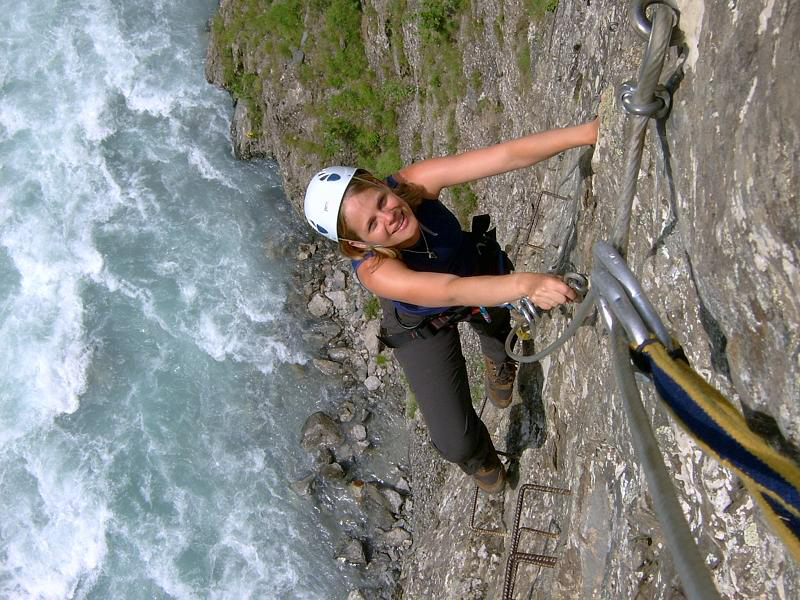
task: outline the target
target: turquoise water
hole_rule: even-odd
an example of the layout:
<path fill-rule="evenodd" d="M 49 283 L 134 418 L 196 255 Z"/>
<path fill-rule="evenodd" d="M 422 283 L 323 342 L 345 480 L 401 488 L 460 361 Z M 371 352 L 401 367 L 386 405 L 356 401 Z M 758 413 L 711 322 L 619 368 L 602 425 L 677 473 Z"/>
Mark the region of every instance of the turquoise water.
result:
<path fill-rule="evenodd" d="M 217 4 L 213 1 L 29 0 L 3 3 L 0 21 L 0 332 L 0 594 L 1 598 L 342 598 L 354 575 L 336 569 L 330 558 L 336 535 L 320 513 L 286 488 L 306 460 L 296 445 L 303 418 L 328 400 L 323 384 L 311 375 L 299 379 L 291 365 L 309 360 L 296 325 L 282 318 L 288 280 L 285 265 L 272 258 L 294 228 L 271 164 L 236 162 L 227 137 L 231 110 L 229 96 L 204 82 L 205 26 Z"/>

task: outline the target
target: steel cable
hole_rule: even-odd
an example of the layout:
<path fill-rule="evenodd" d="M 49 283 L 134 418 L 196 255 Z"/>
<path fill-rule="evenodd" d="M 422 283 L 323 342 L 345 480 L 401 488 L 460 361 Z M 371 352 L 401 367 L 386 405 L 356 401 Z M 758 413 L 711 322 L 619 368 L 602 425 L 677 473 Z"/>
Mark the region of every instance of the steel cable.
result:
<path fill-rule="evenodd" d="M 679 502 L 646 413 L 641 401 L 641 397 L 634 376 L 629 355 L 629 346 L 615 317 L 611 317 L 610 345 L 612 352 L 612 363 L 615 376 L 622 397 L 634 449 L 644 470 L 656 514 L 662 525 L 662 530 L 666 543 L 675 563 L 675 567 L 683 586 L 683 591 L 690 600 L 717 599 L 719 595 L 696 545 Z"/>
<path fill-rule="evenodd" d="M 628 152 L 623 179 L 623 184 L 617 203 L 618 212 L 610 243 L 619 250 L 623 257 L 627 254 L 633 199 L 635 195 L 649 116 L 630 115 L 631 119 L 627 146 Z M 656 90 L 674 25 L 674 11 L 666 5 L 655 5 L 654 10 L 653 23 L 651 32 L 638 75 L 638 82 L 633 92 L 632 103 L 638 106 L 650 104 L 654 99 Z"/>
<path fill-rule="evenodd" d="M 653 101 L 676 19 L 674 10 L 667 4 L 656 4 L 653 9 L 652 25 L 648 42 L 638 73 L 638 82 L 633 93 L 633 103 L 638 105 L 647 104 Z M 624 173 L 622 189 L 618 198 L 616 220 L 611 239 L 611 244 L 618 249 L 624 258 L 627 251 L 633 200 L 635 195 L 643 151 L 647 126 L 650 116 L 629 115 L 632 121 L 629 131 L 627 147 L 628 151 Z M 596 298 L 595 294 L 590 290 L 578 307 L 571 323 L 557 340 L 541 351 L 531 356 L 514 353 L 513 348 L 516 337 L 516 329 L 512 329 L 506 340 L 505 348 L 508 355 L 519 362 L 526 363 L 538 362 L 557 350 L 572 337 L 589 314 Z M 654 2 L 645 0 L 644 7 Z"/>

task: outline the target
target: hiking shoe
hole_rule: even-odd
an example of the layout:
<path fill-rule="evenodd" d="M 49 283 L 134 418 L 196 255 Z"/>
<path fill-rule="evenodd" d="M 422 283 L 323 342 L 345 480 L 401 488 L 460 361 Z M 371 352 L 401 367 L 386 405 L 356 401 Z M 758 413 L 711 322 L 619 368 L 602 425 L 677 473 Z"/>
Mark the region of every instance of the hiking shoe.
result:
<path fill-rule="evenodd" d="M 505 408 L 509 406 L 512 400 L 513 386 L 515 378 L 517 366 L 515 361 L 508 359 L 500 363 L 495 362 L 484 356 L 485 362 L 485 386 L 487 395 L 492 403 L 499 408 Z"/>
<path fill-rule="evenodd" d="M 489 464 L 478 469 L 473 478 L 480 489 L 489 494 L 496 494 L 503 491 L 505 484 L 505 469 L 496 454 L 493 451 L 490 459 Z"/>

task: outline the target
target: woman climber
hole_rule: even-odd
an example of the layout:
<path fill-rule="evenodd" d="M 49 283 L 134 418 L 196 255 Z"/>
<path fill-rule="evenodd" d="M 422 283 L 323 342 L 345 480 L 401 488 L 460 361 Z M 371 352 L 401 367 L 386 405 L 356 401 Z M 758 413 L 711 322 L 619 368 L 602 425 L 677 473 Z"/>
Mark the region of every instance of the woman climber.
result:
<path fill-rule="evenodd" d="M 501 409 L 510 405 L 516 365 L 505 353 L 504 341 L 510 330 L 509 310 L 499 306 L 526 296 L 544 310 L 575 299 L 575 294 L 559 277 L 538 273 L 509 273 L 510 262 L 494 239 L 486 221 L 470 232 L 462 231 L 457 219 L 438 199 L 441 189 L 533 165 L 565 150 L 597 142 L 598 121 L 538 133 L 458 155 L 430 159 L 409 165 L 382 181 L 361 169 L 331 166 L 314 175 L 305 193 L 304 215 L 315 230 L 339 244 L 340 251 L 350 259 L 359 281 L 382 301 L 381 337 L 402 366 L 429 430 L 432 443 L 445 459 L 455 463 L 485 491 L 495 494 L 504 488 L 505 472 L 486 429 L 473 408 L 456 321 L 466 319 L 478 334 L 486 366 L 485 381 L 488 398 Z"/>

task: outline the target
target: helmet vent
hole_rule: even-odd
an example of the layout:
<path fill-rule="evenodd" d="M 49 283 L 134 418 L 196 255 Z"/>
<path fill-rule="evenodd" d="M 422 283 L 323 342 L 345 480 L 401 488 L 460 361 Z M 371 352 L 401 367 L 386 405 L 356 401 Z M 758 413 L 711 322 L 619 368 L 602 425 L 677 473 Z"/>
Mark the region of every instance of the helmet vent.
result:
<path fill-rule="evenodd" d="M 310 220 L 309 219 L 309 223 L 320 233 L 327 236 L 328 235 L 328 231 L 323 227 L 317 224 Z"/>
<path fill-rule="evenodd" d="M 320 174 L 319 179 L 323 181 L 330 181 L 330 182 L 339 180 L 342 177 L 338 174 L 334 173 L 324 173 Z"/>

